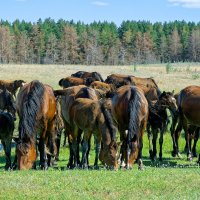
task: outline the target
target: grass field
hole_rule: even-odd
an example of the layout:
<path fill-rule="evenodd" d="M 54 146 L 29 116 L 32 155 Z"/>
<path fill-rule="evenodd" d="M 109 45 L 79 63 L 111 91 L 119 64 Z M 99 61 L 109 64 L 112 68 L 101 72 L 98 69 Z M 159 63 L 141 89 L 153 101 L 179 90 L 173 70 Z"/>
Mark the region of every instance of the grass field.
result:
<path fill-rule="evenodd" d="M 164 136 L 163 158 L 163 162 L 158 162 L 152 163 L 149 159 L 147 135 L 144 136 L 144 145 L 143 152 L 145 171 L 138 171 L 136 163 L 132 171 L 128 171 L 124 170 L 112 171 L 105 170 L 102 165 L 100 170 L 66 170 L 66 166 L 68 159 L 68 148 L 61 147 L 60 161 L 57 168 L 51 168 L 47 171 L 36 170 L 22 171 L 16 171 L 4 172 L 4 154 L 2 150 L 0 152 L 0 199 L 93 199 L 200 199 L 200 192 L 199 188 L 200 182 L 200 170 L 196 163 L 197 157 L 191 162 L 187 161 L 186 156 L 183 151 L 185 142 L 183 136 L 180 138 L 180 149 L 184 159 L 172 158 L 171 154 L 172 146 L 171 135 L 167 132 Z M 172 65 L 168 74 L 166 71 L 166 65 L 145 65 L 137 66 L 135 72 L 133 66 L 89 66 L 29 65 L 0 65 L 0 79 L 22 79 L 28 82 L 32 80 L 37 79 L 54 87 L 54 89 L 59 89 L 58 82 L 61 78 L 70 75 L 78 70 L 93 71 L 97 71 L 101 73 L 104 78 L 111 73 L 132 74 L 142 77 L 154 77 L 159 86 L 162 90 L 170 91 L 174 89 L 176 92 L 188 85 L 200 85 L 200 64 L 185 63 Z M 90 163 L 92 164 L 94 160 L 94 151 L 92 147 L 90 155 Z M 200 146 L 198 143 L 196 152 L 200 153 Z M 16 124 L 15 135 L 17 135 L 17 122 Z M 14 155 L 14 149 L 12 154 Z"/>

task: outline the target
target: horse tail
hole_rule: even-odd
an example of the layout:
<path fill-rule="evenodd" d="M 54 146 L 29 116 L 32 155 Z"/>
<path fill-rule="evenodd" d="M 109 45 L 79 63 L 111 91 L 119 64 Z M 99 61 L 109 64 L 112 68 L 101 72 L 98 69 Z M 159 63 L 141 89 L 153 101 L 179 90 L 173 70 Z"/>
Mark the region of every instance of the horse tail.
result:
<path fill-rule="evenodd" d="M 116 132 L 114 128 L 114 124 L 113 119 L 111 114 L 104 104 L 104 101 L 101 105 L 101 110 L 105 119 L 105 122 L 110 134 L 111 140 L 111 141 L 115 141 L 116 139 Z"/>
<path fill-rule="evenodd" d="M 136 88 L 137 87 L 131 87 L 131 92 L 129 102 L 128 108 L 129 116 L 128 134 L 128 142 L 133 141 L 131 140 L 136 141 L 138 137 L 138 133 L 140 125 L 139 119 L 139 115 L 142 104 L 141 99 L 141 97 Z"/>
<path fill-rule="evenodd" d="M 23 104 L 21 118 L 20 117 L 19 128 L 20 138 L 30 138 L 32 139 L 34 137 L 36 121 L 37 116 L 40 111 L 41 105 L 42 104 L 44 100 L 43 99 L 45 89 L 43 84 L 37 80 L 35 80 L 30 83 L 30 91 L 29 91 L 26 99 Z"/>

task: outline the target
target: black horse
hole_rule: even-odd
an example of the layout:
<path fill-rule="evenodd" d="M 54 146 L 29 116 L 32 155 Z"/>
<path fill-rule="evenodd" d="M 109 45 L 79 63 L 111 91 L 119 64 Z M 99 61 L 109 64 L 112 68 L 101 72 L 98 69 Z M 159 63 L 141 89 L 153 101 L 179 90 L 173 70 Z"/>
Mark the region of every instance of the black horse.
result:
<path fill-rule="evenodd" d="M 11 169 L 11 145 L 12 139 L 14 128 L 14 119 L 12 115 L 8 112 L 0 111 L 0 136 L 1 142 L 3 146 L 6 158 L 6 163 L 5 168 L 6 170 Z"/>
<path fill-rule="evenodd" d="M 15 114 L 16 112 L 14 99 L 11 93 L 5 88 L 3 89 L 4 90 L 0 89 L 0 110 L 5 111 L 7 111 L 10 112 L 13 116 L 15 120 L 16 118 Z"/>
<path fill-rule="evenodd" d="M 162 161 L 162 151 L 163 139 L 163 135 L 166 130 L 169 121 L 166 109 L 168 109 L 167 108 L 173 112 L 176 110 L 177 110 L 176 100 L 174 97 L 173 93 L 169 92 L 163 92 L 159 97 L 159 99 L 155 101 L 149 101 L 149 116 L 147 126 L 147 130 L 149 142 L 149 148 L 150 158 L 155 161 L 157 152 L 156 145 L 156 143 L 158 135 L 159 130 L 160 131 L 159 146 L 160 144 L 159 160 Z M 153 144 L 153 151 L 152 148 L 152 142 Z"/>

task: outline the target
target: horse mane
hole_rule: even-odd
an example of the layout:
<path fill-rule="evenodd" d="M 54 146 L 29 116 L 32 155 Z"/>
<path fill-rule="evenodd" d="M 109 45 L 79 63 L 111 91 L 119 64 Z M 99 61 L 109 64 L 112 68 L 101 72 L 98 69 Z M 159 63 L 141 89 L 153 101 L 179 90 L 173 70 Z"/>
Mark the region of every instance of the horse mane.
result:
<path fill-rule="evenodd" d="M 43 100 L 44 89 L 44 85 L 40 82 L 36 80 L 30 83 L 30 90 L 23 104 L 22 111 L 19 123 L 19 135 L 20 139 L 25 139 L 29 138 L 33 139 L 34 135 L 33 134 L 35 131 L 36 120 L 38 112 L 40 111 L 41 105 L 43 103 L 44 99 Z"/>
<path fill-rule="evenodd" d="M 101 103 L 101 110 L 104 116 L 106 125 L 109 131 L 111 137 L 111 141 L 114 141 L 116 139 L 116 135 L 115 130 L 113 127 L 114 127 L 113 119 L 111 114 L 105 106 L 104 103 L 105 102 Z"/>
<path fill-rule="evenodd" d="M 140 125 L 139 120 L 139 111 L 141 107 L 142 103 L 141 101 L 141 97 L 136 88 L 137 87 L 131 87 L 130 90 L 130 96 L 128 109 L 129 117 L 128 134 L 128 141 L 135 140 L 133 141 L 137 140 L 137 135 L 139 128 Z"/>

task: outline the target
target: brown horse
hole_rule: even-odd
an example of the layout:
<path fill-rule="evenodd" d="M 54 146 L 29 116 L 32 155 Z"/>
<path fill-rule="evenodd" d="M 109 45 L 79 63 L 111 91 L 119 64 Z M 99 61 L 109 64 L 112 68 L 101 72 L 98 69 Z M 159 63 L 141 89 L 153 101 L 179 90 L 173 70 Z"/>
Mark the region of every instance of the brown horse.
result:
<path fill-rule="evenodd" d="M 1 110 L 0 115 L 0 136 L 1 142 L 3 146 L 6 158 L 6 163 L 5 168 L 6 170 L 11 169 L 11 145 L 12 139 L 14 128 L 14 119 L 12 115 L 8 112 L 2 112 Z"/>
<path fill-rule="evenodd" d="M 71 86 L 85 85 L 85 79 L 81 78 L 73 77 L 65 77 L 67 78 L 63 78 L 59 81 L 59 85 L 64 88 L 73 87 Z"/>
<path fill-rule="evenodd" d="M 76 98 L 89 98 L 94 100 L 98 100 L 94 90 L 85 86 L 81 85 L 77 86 L 75 86 L 67 88 L 68 89 L 59 90 L 55 90 L 54 93 L 56 96 L 60 95 L 61 97 L 61 112 L 64 123 L 65 130 L 64 145 L 66 145 L 66 136 L 68 136 L 68 141 L 70 149 L 70 153 L 68 165 L 66 165 L 70 168 L 72 168 L 77 166 L 80 164 L 79 155 L 79 145 L 81 138 L 81 134 L 82 132 L 79 128 L 78 132 L 78 136 L 74 136 L 74 132 L 72 131 L 72 127 L 71 125 L 69 112 L 73 103 Z M 73 148 L 76 148 L 77 150 L 76 156 L 76 160 L 73 152 Z M 75 138 L 76 140 L 73 145 L 72 138 L 76 137 Z"/>
<path fill-rule="evenodd" d="M 90 81 L 90 83 L 94 81 L 99 81 L 104 82 L 104 81 L 100 73 L 96 72 L 89 72 L 83 71 L 79 71 L 71 75 L 72 77 L 83 78 L 87 79 L 88 78 L 92 78 Z"/>
<path fill-rule="evenodd" d="M 113 128 L 113 124 L 111 127 L 111 118 L 107 112 L 106 112 L 108 108 L 106 106 L 103 113 L 106 113 L 106 121 L 102 113 L 101 108 L 103 109 L 103 105 L 101 106 L 98 100 L 98 96 L 95 95 L 95 90 L 87 87 L 77 88 L 79 86 L 75 86 L 64 90 L 66 91 L 63 94 L 62 91 L 55 91 L 55 95 L 62 95 L 61 100 L 62 114 L 65 126 L 65 130 L 68 136 L 69 143 L 70 149 L 70 154 L 68 166 L 71 168 L 79 166 L 79 152 L 78 148 L 80 141 L 80 134 L 84 131 L 82 146 L 83 151 L 82 164 L 83 169 L 88 166 L 88 155 L 90 147 L 90 143 L 89 141 L 91 136 L 94 130 L 95 141 L 97 141 L 96 146 L 96 150 L 95 167 L 98 167 L 98 157 L 100 149 L 100 144 L 99 140 L 103 137 L 108 139 L 104 143 L 103 155 L 103 159 L 106 164 L 111 167 L 116 167 L 116 160 L 117 146 L 115 140 L 115 134 L 110 135 L 108 131 L 112 132 Z M 108 151 L 110 153 L 104 153 Z"/>
<path fill-rule="evenodd" d="M 54 122 L 56 113 L 56 100 L 52 89 L 49 85 L 45 85 L 38 81 L 34 80 L 28 84 L 24 85 L 20 90 L 17 97 L 17 103 L 16 101 L 18 116 L 19 114 L 19 140 L 17 143 L 16 150 L 18 165 L 18 169 L 29 169 L 33 167 L 35 163 L 37 157 L 36 152 L 36 145 L 37 133 L 40 138 L 39 146 L 40 154 L 40 165 L 42 169 L 46 169 L 47 167 L 45 146 L 51 139 L 55 151 L 50 153 L 55 154 L 56 151 L 55 138 Z"/>
<path fill-rule="evenodd" d="M 16 93 L 18 88 L 22 87 L 25 82 L 26 81 L 20 80 L 10 81 L 4 80 L 0 80 L 0 89 L 2 89 L 6 88 L 11 94 L 15 96 L 16 99 Z"/>
<path fill-rule="evenodd" d="M 117 90 L 117 93 L 113 96 L 112 100 L 113 108 L 113 113 L 114 117 L 118 124 L 118 128 L 120 133 L 120 139 L 122 142 L 121 151 L 122 155 L 121 162 L 125 159 L 126 167 L 127 169 L 131 168 L 135 160 L 138 159 L 139 169 L 142 169 L 142 163 L 141 156 L 142 158 L 143 137 L 144 131 L 147 123 L 148 115 L 148 103 L 146 99 L 142 90 L 134 86 L 123 86 Z"/>
<path fill-rule="evenodd" d="M 117 88 L 118 88 L 125 85 L 129 85 L 131 84 L 131 80 L 129 75 L 116 74 L 112 74 L 108 76 L 107 77 L 105 81 L 105 83 L 110 84 L 116 85 L 114 86 Z"/>
<path fill-rule="evenodd" d="M 196 153 L 196 144 L 198 140 L 199 135 L 200 119 L 199 121 L 200 113 L 200 106 L 199 102 L 200 98 L 200 87 L 198 86 L 189 86 L 180 91 L 180 92 L 177 98 L 178 110 L 178 114 L 177 118 L 178 124 L 176 130 L 172 129 L 172 134 L 174 138 L 173 145 L 174 146 L 173 153 L 173 157 L 177 154 L 179 154 L 179 150 L 178 139 L 182 128 L 184 129 L 186 142 L 187 152 L 188 159 L 192 160 L 191 145 L 191 137 L 194 137 L 194 141 L 193 152 L 194 156 Z"/>
<path fill-rule="evenodd" d="M 88 150 L 88 143 L 91 137 L 92 133 L 93 133 L 95 140 L 95 160 L 94 167 L 98 169 L 98 160 L 100 152 L 101 145 L 101 141 L 102 135 L 104 140 L 102 140 L 103 146 L 104 146 L 103 151 L 104 156 L 103 157 L 103 161 L 111 168 L 117 168 L 117 147 L 115 135 L 116 135 L 116 129 L 113 128 L 114 126 L 111 115 L 107 109 L 99 101 L 83 98 L 79 98 L 74 101 L 70 111 L 71 125 L 73 122 L 73 128 L 74 136 L 77 136 L 78 134 L 77 130 L 80 129 L 84 132 L 82 144 L 82 168 L 88 168 L 87 154 Z M 74 151 L 74 155 L 76 155 L 76 148 Z M 107 137 L 109 138 L 107 142 Z"/>

